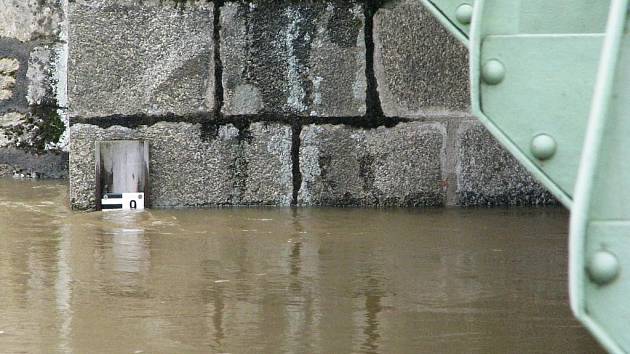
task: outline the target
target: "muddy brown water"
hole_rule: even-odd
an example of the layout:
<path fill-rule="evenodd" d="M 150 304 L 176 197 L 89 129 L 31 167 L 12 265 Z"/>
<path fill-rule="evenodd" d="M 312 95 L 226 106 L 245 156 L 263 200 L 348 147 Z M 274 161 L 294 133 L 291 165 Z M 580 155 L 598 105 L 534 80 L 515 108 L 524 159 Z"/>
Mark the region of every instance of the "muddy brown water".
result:
<path fill-rule="evenodd" d="M 461 210 L 257 209 L 160 210 L 137 212 L 73 213 L 66 208 L 67 186 L 62 182 L 0 180 L 0 353 L 603 353 L 594 340 L 571 316 L 567 292 L 567 211 L 560 209 Z"/>

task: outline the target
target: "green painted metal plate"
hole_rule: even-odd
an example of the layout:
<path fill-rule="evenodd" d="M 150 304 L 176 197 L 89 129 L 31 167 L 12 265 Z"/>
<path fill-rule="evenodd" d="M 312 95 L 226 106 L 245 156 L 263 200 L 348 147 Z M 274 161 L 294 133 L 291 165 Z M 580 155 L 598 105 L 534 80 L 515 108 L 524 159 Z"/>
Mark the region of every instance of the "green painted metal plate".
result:
<path fill-rule="evenodd" d="M 422 2 L 445 27 L 457 38 L 466 45 L 468 44 L 468 36 L 470 29 L 470 24 L 472 20 L 472 10 L 473 0 L 422 0 Z"/>
<path fill-rule="evenodd" d="M 607 19 L 610 0 L 556 0 L 552 1 L 546 0 L 482 0 L 474 2 L 476 10 L 480 12 L 474 14 L 473 21 L 477 26 L 477 32 L 481 39 L 488 35 L 549 34 L 575 34 L 604 33 Z"/>
<path fill-rule="evenodd" d="M 570 282 L 571 304 L 577 318 L 581 320 L 607 350 L 614 353 L 630 353 L 630 211 L 630 159 L 625 157 L 630 151 L 630 40 L 628 16 L 629 0 L 475 0 L 470 27 L 467 16 L 464 26 L 456 11 L 463 1 L 422 0 L 456 36 L 464 41 L 469 38 L 472 110 L 494 136 L 565 205 L 572 209 L 570 245 Z"/>
<path fill-rule="evenodd" d="M 630 42 L 628 15 L 628 0 L 597 1 L 575 0 L 544 1 L 540 0 L 476 0 L 470 34 L 471 84 L 473 111 L 497 139 L 572 211 L 571 222 L 570 281 L 571 305 L 576 315 L 591 331 L 607 350 L 614 353 L 630 353 L 630 219 L 630 160 L 626 156 L 630 150 Z"/>
<path fill-rule="evenodd" d="M 612 0 L 607 30 L 604 40 L 593 99 L 575 191 L 575 199 L 571 217 L 570 254 L 570 289 L 572 306 L 576 315 L 611 353 L 630 353 L 630 161 L 627 157 L 630 150 L 630 44 L 628 9 L 630 0 Z"/>
<path fill-rule="evenodd" d="M 502 82 L 497 85 L 482 84 L 480 88 L 482 113 L 489 118 L 532 165 L 539 169 L 555 184 L 562 195 L 571 196 L 573 192 L 596 75 L 603 36 L 599 35 L 543 35 L 487 36 L 482 43 L 481 62 L 485 63 L 491 60 L 497 60 L 504 65 L 506 73 Z M 533 139 L 541 134 L 546 134 L 554 138 L 557 144 L 556 153 L 548 160 L 539 160 L 532 153 L 531 147 Z"/>
<path fill-rule="evenodd" d="M 567 207 L 571 206 L 573 193 L 599 60 L 601 45 L 606 24 L 609 1 L 565 0 L 548 1 L 538 0 L 477 0 L 474 4 L 474 12 L 470 35 L 471 67 L 471 88 L 473 112 L 499 141 L 539 180 Z M 550 155 L 538 154 L 536 138 L 542 135 L 555 143 L 555 148 Z"/>
<path fill-rule="evenodd" d="M 620 271 L 615 280 L 609 284 L 601 285 L 588 280 L 588 271 L 584 268 L 579 271 L 584 277 L 583 285 L 584 299 L 579 305 L 581 309 L 579 313 L 582 320 L 592 323 L 591 328 L 600 338 L 604 336 L 603 344 L 609 351 L 619 353 L 627 353 L 630 349 L 630 273 L 626 270 L 630 270 L 630 257 L 624 257 L 630 250 L 630 222 L 608 221 L 594 221 L 589 223 L 588 232 L 588 239 L 584 256 L 583 264 L 588 265 L 588 260 L 593 258 L 601 249 L 617 256 Z"/>

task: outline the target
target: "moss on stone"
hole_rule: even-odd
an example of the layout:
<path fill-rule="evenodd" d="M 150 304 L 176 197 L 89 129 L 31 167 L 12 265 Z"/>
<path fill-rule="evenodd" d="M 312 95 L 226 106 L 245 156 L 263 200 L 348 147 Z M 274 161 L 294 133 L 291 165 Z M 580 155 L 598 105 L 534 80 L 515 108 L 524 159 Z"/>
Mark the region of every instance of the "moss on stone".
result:
<path fill-rule="evenodd" d="M 47 144 L 55 144 L 59 143 L 60 139 L 66 128 L 65 125 L 56 109 L 51 109 L 46 112 L 46 116 L 41 119 L 39 139 L 37 148 L 43 150 Z"/>
<path fill-rule="evenodd" d="M 30 111 L 23 119 L 20 123 L 7 128 L 3 132 L 13 146 L 20 149 L 31 152 L 38 153 L 46 151 L 48 146 L 58 144 L 60 139 L 66 128 L 65 125 L 57 111 L 57 107 L 43 106 L 32 106 Z"/>

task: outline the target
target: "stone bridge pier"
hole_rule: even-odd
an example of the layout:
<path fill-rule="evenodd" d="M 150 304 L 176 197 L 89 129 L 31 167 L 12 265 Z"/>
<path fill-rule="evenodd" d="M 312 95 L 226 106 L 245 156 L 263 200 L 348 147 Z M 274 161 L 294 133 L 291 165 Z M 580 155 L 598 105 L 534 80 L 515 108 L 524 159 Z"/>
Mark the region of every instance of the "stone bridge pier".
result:
<path fill-rule="evenodd" d="M 557 203 L 512 157 L 501 148 L 469 112 L 469 88 L 466 51 L 423 7 L 419 0 L 339 0 L 317 1 L 271 0 L 210 1 L 136 0 L 49 0 L 0 0 L 17 15 L 0 17 L 0 167 L 19 166 L 22 161 L 69 157 L 70 200 L 75 209 L 95 208 L 94 142 L 117 139 L 142 139 L 149 142 L 152 207 L 257 206 L 329 206 L 408 207 L 538 205 Z M 31 150 L 7 160 L 8 151 L 21 151 L 31 142 Z"/>

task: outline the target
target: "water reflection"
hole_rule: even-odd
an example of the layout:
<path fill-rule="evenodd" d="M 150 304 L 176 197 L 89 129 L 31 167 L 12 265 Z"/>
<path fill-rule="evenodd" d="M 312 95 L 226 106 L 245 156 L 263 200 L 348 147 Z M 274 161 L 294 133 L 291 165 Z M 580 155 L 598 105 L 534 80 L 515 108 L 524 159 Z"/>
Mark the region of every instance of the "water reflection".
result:
<path fill-rule="evenodd" d="M 594 353 L 602 351 L 570 315 L 566 291 L 566 213 L 558 209 L 536 210 L 338 210 L 328 209 L 276 210 L 270 209 L 146 211 L 142 212 L 70 213 L 65 205 L 66 186 L 56 182 L 0 181 L 0 353 L 137 353 L 276 353 L 285 352 L 308 353 Z"/>

